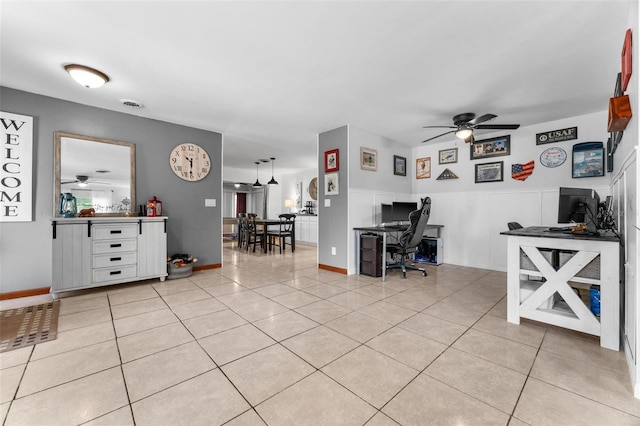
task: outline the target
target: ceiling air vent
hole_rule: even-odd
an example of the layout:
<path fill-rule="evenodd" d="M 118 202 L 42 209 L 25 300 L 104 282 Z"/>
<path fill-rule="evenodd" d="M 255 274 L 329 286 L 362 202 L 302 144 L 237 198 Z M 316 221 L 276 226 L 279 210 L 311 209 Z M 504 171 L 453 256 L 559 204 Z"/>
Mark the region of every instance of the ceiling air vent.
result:
<path fill-rule="evenodd" d="M 130 108 L 138 109 L 143 107 L 143 104 L 140 103 L 134 100 L 128 99 L 121 99 L 120 102 L 124 105 Z"/>

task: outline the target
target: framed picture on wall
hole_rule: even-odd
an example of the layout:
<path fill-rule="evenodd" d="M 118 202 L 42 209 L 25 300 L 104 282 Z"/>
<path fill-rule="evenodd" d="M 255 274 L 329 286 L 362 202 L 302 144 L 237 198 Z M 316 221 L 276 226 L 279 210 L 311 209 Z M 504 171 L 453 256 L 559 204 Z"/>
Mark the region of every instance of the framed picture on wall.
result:
<path fill-rule="evenodd" d="M 339 195 L 339 177 L 338 173 L 332 173 L 328 174 L 325 174 L 324 183 L 325 181 L 325 196 L 335 195 Z"/>
<path fill-rule="evenodd" d="M 334 172 L 339 170 L 339 150 L 335 149 L 331 150 L 325 152 L 324 162 L 325 172 Z"/>
<path fill-rule="evenodd" d="M 449 149 L 441 150 L 439 152 L 439 164 L 444 164 L 457 163 L 458 159 L 458 148 L 451 148 L 453 149 Z"/>
<path fill-rule="evenodd" d="M 586 142 L 573 145 L 572 162 L 572 178 L 595 177 L 604 176 L 605 172 L 604 160 L 605 158 L 603 142 Z"/>
<path fill-rule="evenodd" d="M 475 165 L 475 183 L 495 182 L 499 182 L 503 181 L 503 162 L 497 162 L 478 164 Z"/>
<path fill-rule="evenodd" d="M 422 158 L 418 158 L 416 161 L 416 179 L 423 179 L 431 177 L 431 161 L 430 157 L 426 157 Z"/>
<path fill-rule="evenodd" d="M 377 150 L 369 148 L 361 147 L 360 150 L 360 161 L 361 169 L 365 170 L 376 171 L 377 169 Z"/>
<path fill-rule="evenodd" d="M 394 175 L 406 176 L 406 157 L 402 157 L 400 156 L 394 155 Z"/>
<path fill-rule="evenodd" d="M 510 135 L 476 141 L 470 144 L 470 159 L 473 160 L 499 156 L 505 156 L 510 155 Z"/>

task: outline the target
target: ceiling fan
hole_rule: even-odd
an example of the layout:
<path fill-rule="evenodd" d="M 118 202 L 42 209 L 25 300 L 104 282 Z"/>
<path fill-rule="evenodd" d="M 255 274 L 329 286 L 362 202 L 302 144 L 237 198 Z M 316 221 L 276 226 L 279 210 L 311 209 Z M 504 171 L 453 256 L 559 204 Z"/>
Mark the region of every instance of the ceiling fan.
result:
<path fill-rule="evenodd" d="M 108 182 L 103 182 L 91 180 L 90 182 L 89 177 L 90 176 L 84 175 L 76 175 L 76 180 L 66 181 L 61 182 L 61 184 L 72 184 L 77 183 L 79 187 L 80 186 L 82 187 L 86 186 L 91 183 L 98 184 L 106 185 L 110 185 L 110 183 Z"/>
<path fill-rule="evenodd" d="M 424 143 L 448 134 L 454 133 L 458 138 L 462 139 L 466 142 L 471 143 L 474 141 L 473 131 L 477 129 L 511 130 L 520 128 L 520 124 L 480 124 L 498 117 L 497 115 L 491 114 L 485 114 L 479 117 L 476 117 L 475 113 L 463 113 L 454 116 L 453 119 L 454 126 L 425 126 L 422 128 L 443 128 L 454 129 L 422 141 Z"/>

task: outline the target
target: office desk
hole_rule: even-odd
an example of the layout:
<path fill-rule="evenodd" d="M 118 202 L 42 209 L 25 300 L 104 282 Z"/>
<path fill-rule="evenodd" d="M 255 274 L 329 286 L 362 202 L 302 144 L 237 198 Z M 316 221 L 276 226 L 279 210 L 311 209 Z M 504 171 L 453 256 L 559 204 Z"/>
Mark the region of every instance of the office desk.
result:
<path fill-rule="evenodd" d="M 354 227 L 356 242 L 355 246 L 356 248 L 356 274 L 360 274 L 360 237 L 364 232 L 381 234 L 383 238 L 382 253 L 382 281 L 386 281 L 386 254 L 387 234 L 400 233 L 407 229 L 408 226 L 403 228 L 397 227 L 387 227 L 375 226 L 373 227 Z M 436 231 L 436 238 L 440 238 L 440 230 L 445 226 L 441 225 L 433 225 L 427 224 L 425 228 L 425 235 L 429 231 Z"/>
<path fill-rule="evenodd" d="M 613 233 L 599 236 L 579 235 L 549 232 L 547 227 L 529 227 L 500 233 L 507 236 L 508 251 L 507 258 L 507 322 L 520 324 L 520 318 L 526 318 L 599 336 L 602 347 L 618 351 L 620 342 L 620 241 Z M 569 285 L 568 281 L 585 284 L 596 284 L 600 286 L 600 320 L 596 317 Z M 543 255 L 545 249 L 558 250 L 561 261 L 557 270 Z M 528 281 L 525 276 L 534 276 L 543 277 L 547 281 Z M 564 303 L 553 299 L 556 292 L 564 299 Z"/>

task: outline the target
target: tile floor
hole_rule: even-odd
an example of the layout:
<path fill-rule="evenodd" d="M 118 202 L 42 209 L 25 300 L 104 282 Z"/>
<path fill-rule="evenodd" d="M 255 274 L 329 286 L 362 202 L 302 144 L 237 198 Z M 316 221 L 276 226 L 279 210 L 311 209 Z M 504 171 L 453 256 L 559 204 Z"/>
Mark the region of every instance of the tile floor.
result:
<path fill-rule="evenodd" d="M 600 348 L 596 338 L 531 322 L 515 325 L 506 323 L 505 273 L 450 265 L 428 266 L 428 278 L 412 272 L 405 281 L 393 272 L 385 284 L 372 277 L 343 275 L 316 269 L 316 248 L 299 245 L 295 253 L 256 254 L 239 251 L 231 244 L 224 244 L 224 268 L 198 272 L 189 278 L 162 282 L 157 280 L 65 295 L 62 299 L 58 338 L 54 341 L 0 355 L 0 416 L 6 425 L 200 425 L 508 425 L 640 425 L 640 400 L 633 399 L 624 354 Z"/>

